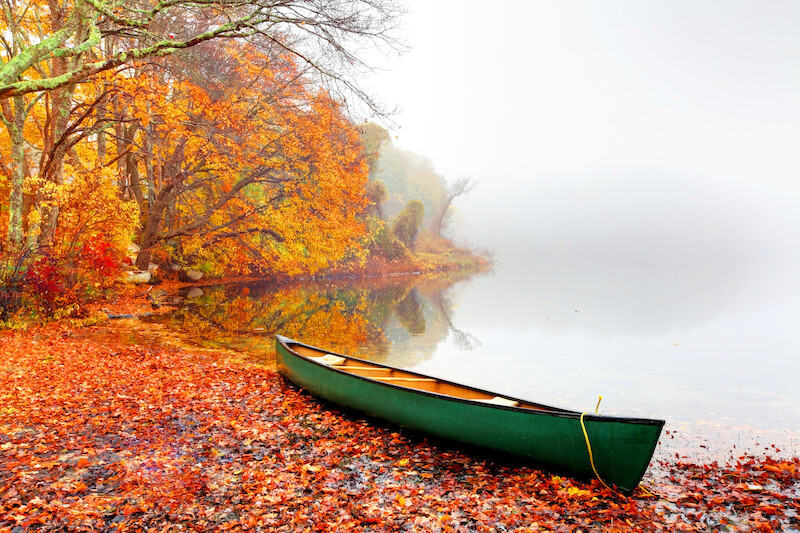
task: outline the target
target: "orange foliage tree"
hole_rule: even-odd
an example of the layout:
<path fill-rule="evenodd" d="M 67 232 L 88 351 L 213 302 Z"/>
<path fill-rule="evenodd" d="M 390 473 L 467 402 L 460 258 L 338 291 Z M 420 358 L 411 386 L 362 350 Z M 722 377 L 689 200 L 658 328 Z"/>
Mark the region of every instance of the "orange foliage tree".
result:
<path fill-rule="evenodd" d="M 323 91 L 312 90 L 296 81 L 300 75 L 290 57 L 272 57 L 257 48 L 230 44 L 207 49 L 223 66 L 215 70 L 215 79 L 176 79 L 160 69 L 143 69 L 135 79 L 129 78 L 116 108 L 125 112 L 129 132 L 134 125 L 138 134 L 129 137 L 126 158 L 133 155 L 134 165 L 125 165 L 132 197 L 140 203 L 143 221 L 138 266 L 146 269 L 154 250 L 160 247 L 185 263 L 218 273 L 281 272 L 291 274 L 318 270 L 355 249 L 364 228 L 357 216 L 366 203 L 364 188 L 368 177 L 357 133 L 336 102 Z M 147 183 L 147 191 L 141 190 L 143 181 Z"/>

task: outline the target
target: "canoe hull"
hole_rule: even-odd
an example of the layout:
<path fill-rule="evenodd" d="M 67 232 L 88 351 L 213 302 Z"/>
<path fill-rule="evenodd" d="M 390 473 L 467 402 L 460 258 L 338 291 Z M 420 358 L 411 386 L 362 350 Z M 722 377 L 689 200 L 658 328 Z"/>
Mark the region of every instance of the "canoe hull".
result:
<path fill-rule="evenodd" d="M 581 413 L 557 409 L 535 410 L 486 404 L 445 395 L 416 390 L 339 371 L 305 358 L 292 350 L 291 345 L 306 346 L 279 336 L 276 345 L 278 369 L 287 378 L 299 386 L 327 400 L 409 428 L 450 440 L 521 458 L 552 469 L 586 478 L 595 476 L 589 456 L 586 440 L 587 434 L 591 446 L 594 466 L 603 481 L 627 493 L 633 491 L 646 471 L 665 422 L 659 420 L 607 417 L 585 414 L 581 424 Z"/>

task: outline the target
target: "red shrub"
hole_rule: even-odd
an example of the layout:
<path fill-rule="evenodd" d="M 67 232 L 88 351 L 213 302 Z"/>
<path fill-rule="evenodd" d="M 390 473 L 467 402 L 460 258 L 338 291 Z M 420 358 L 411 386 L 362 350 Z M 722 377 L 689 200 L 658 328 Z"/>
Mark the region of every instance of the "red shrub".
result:
<path fill-rule="evenodd" d="M 51 309 L 59 298 L 65 295 L 66 281 L 63 270 L 59 267 L 57 259 L 49 255 L 42 255 L 31 264 L 26 274 L 26 278 L 27 290 L 42 301 L 47 307 Z"/>

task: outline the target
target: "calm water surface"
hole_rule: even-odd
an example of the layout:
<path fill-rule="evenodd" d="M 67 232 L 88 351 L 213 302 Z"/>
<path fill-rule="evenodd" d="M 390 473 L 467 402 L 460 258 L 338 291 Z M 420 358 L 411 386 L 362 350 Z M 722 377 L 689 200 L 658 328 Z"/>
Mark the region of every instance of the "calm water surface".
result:
<path fill-rule="evenodd" d="M 667 429 L 683 434 L 676 446 L 688 448 L 693 455 L 723 460 L 746 452 L 797 455 L 800 450 L 800 289 L 795 269 L 772 264 L 722 264 L 699 257 L 690 263 L 587 261 L 572 257 L 559 261 L 516 261 L 498 265 L 494 272 L 456 285 L 448 292 L 453 305 L 447 336 L 434 342 L 435 330 L 411 336 L 398 327 L 391 328 L 392 358 L 410 363 L 416 370 L 542 402 L 578 410 L 593 410 L 599 395 L 603 395 L 600 413 L 662 418 L 667 420 Z"/>
<path fill-rule="evenodd" d="M 234 340 L 255 332 L 267 351 L 275 332 L 340 351 L 526 399 L 582 411 L 593 411 L 601 394 L 600 414 L 662 418 L 668 421 L 658 455 L 687 455 L 694 458 L 729 460 L 745 453 L 796 456 L 800 451 L 800 281 L 790 261 L 668 253 L 644 257 L 625 255 L 506 256 L 491 272 L 456 281 L 408 276 L 366 282 L 306 284 L 299 288 L 278 290 L 258 285 L 219 287 L 192 299 L 176 320 L 199 331 L 209 325 Z"/>

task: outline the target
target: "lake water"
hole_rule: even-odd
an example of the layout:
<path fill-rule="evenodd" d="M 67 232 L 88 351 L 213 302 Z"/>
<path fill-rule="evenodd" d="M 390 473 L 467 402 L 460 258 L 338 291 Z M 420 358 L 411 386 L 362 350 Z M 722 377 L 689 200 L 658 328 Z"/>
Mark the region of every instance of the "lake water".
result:
<path fill-rule="evenodd" d="M 654 254 L 508 254 L 488 273 L 462 278 L 400 276 L 357 282 L 313 283 L 281 288 L 252 284 L 207 289 L 172 318 L 182 327 L 216 341 L 270 352 L 275 332 L 313 344 L 526 399 L 582 411 L 593 411 L 601 394 L 600 414 L 660 418 L 668 422 L 657 457 L 680 455 L 703 460 L 731 460 L 745 453 L 795 457 L 800 451 L 800 283 L 792 261 L 767 257 L 757 259 L 673 251 Z"/>
<path fill-rule="evenodd" d="M 453 287 L 449 295 L 454 305 L 449 320 L 454 326 L 428 357 L 407 334 L 397 331 L 398 358 L 402 352 L 417 352 L 416 370 L 478 385 L 513 395 L 578 410 L 593 410 L 599 395 L 603 394 L 600 413 L 667 419 L 667 429 L 682 433 L 677 452 L 702 458 L 727 459 L 745 453 L 798 454 L 800 441 L 800 293 L 795 269 L 759 264 L 723 266 L 699 257 L 691 264 L 656 262 L 612 261 L 605 263 L 572 257 L 560 260 L 530 260 L 498 265 L 493 273 Z"/>

